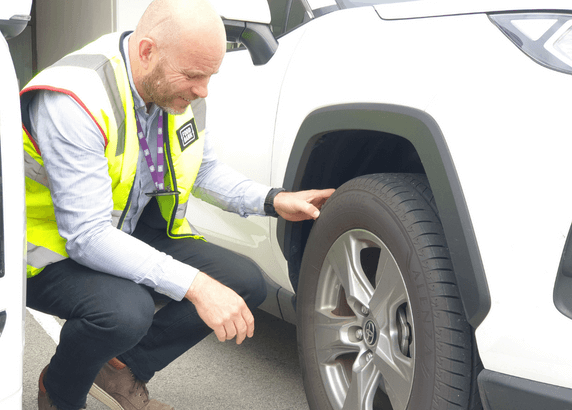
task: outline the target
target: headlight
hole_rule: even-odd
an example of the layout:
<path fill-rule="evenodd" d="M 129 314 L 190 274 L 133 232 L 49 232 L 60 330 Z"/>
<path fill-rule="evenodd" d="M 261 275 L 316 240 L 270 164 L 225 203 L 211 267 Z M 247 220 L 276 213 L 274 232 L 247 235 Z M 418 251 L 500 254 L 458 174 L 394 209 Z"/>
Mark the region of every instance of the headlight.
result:
<path fill-rule="evenodd" d="M 536 62 L 551 69 L 565 73 L 572 74 L 572 15 L 568 14 L 542 13 L 515 13 L 513 14 L 492 14 L 488 16 L 494 24 L 516 45 L 526 54 Z"/>

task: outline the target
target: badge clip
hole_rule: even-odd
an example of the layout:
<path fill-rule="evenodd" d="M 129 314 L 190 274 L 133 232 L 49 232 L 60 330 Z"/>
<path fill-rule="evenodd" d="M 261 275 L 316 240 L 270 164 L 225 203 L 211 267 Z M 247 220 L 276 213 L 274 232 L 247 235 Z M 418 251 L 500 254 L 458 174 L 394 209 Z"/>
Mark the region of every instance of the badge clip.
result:
<path fill-rule="evenodd" d="M 164 196 L 175 195 L 180 195 L 180 192 L 178 191 L 173 191 L 169 189 L 164 189 L 166 190 L 156 190 L 152 192 L 146 193 L 144 194 L 150 197 Z"/>

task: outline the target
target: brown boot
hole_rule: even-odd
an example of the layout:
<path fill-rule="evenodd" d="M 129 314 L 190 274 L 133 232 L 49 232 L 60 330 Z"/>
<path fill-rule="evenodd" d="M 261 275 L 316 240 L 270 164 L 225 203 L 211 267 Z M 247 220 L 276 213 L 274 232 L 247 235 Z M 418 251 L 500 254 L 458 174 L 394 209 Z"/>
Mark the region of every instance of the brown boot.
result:
<path fill-rule="evenodd" d="M 113 410 L 174 410 L 174 408 L 153 399 L 149 399 L 148 391 L 144 382 L 136 379 L 129 368 L 117 359 L 113 359 L 106 363 L 96 378 L 90 394 Z"/>
<path fill-rule="evenodd" d="M 48 394 L 44 386 L 43 379 L 48 367 L 47 365 L 41 373 L 39 379 L 38 405 L 38 410 L 57 410 L 57 407 L 53 403 Z"/>
<path fill-rule="evenodd" d="M 46 366 L 42 371 L 39 378 L 38 406 L 38 410 L 58 410 L 57 406 L 55 406 L 50 398 L 48 393 L 44 385 L 44 377 L 49 365 Z M 86 409 L 86 405 L 83 406 L 82 409 Z"/>
<path fill-rule="evenodd" d="M 38 381 L 38 410 L 58 410 L 58 408 L 50 398 L 50 396 L 46 390 L 46 388 L 44 385 L 44 377 L 46 374 L 49 365 L 48 364 L 40 374 L 40 378 Z M 87 409 L 87 404 L 83 405 L 82 409 Z"/>

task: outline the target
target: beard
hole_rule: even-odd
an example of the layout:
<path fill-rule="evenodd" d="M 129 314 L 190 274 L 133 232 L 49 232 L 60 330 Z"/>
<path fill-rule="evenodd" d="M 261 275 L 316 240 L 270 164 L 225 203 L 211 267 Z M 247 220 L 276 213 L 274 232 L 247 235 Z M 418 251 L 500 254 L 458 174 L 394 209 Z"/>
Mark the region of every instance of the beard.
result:
<path fill-rule="evenodd" d="M 176 109 L 169 105 L 178 97 L 173 92 L 169 84 L 165 80 L 164 62 L 159 62 L 152 71 L 152 72 L 143 78 L 142 83 L 142 87 L 147 96 L 158 106 L 164 111 L 172 115 L 180 115 L 185 113 L 186 109 Z"/>

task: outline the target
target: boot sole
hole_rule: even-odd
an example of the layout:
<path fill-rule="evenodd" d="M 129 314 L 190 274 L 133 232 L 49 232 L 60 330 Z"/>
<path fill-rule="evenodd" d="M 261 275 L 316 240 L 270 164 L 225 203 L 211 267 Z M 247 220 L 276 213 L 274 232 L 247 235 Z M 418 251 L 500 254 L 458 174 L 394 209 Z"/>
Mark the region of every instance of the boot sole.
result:
<path fill-rule="evenodd" d="M 120 404 L 111 396 L 105 392 L 105 391 L 95 384 L 93 384 L 89 392 L 93 397 L 113 410 L 124 410 L 124 407 Z"/>

